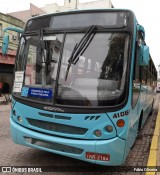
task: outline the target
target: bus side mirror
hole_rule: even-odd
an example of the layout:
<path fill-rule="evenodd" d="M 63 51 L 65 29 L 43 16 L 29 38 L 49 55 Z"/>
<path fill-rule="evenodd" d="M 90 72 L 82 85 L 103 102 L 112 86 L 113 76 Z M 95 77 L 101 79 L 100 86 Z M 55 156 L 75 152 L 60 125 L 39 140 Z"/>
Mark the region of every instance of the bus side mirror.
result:
<path fill-rule="evenodd" d="M 148 65 L 149 61 L 149 47 L 145 45 L 146 46 L 142 45 L 141 45 L 139 49 L 140 49 L 139 54 L 139 64 L 140 66 L 144 66 Z"/>
<path fill-rule="evenodd" d="M 3 39 L 2 48 L 2 54 L 5 55 L 6 55 L 6 54 L 8 50 L 9 39 L 9 35 L 5 35 Z"/>
<path fill-rule="evenodd" d="M 9 40 L 9 35 L 5 35 L 3 38 L 2 49 L 2 54 L 5 55 L 6 54 L 8 50 Z M 18 28 L 12 27 L 8 27 L 3 30 L 4 32 L 4 33 L 9 30 L 19 33 L 23 33 L 23 30 Z"/>

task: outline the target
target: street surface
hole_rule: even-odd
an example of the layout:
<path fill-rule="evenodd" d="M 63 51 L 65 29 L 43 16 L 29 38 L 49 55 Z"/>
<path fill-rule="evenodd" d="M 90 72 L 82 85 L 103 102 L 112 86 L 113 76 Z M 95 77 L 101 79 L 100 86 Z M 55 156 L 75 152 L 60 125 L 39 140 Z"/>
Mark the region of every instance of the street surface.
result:
<path fill-rule="evenodd" d="M 137 174 L 144 174 L 146 173 L 138 172 L 140 173 L 134 172 L 126 172 L 128 173 L 121 172 L 117 173 L 97 172 L 66 172 L 63 167 L 71 166 L 72 167 L 81 167 L 81 171 L 83 171 L 83 166 L 85 170 L 86 165 L 87 166 L 91 168 L 95 166 L 91 164 L 86 162 L 85 162 L 58 155 L 43 151 L 26 147 L 19 145 L 13 143 L 11 138 L 10 136 L 9 113 L 10 108 L 9 105 L 0 105 L 0 166 L 56 166 L 60 166 L 59 171 L 63 171 L 65 172 L 40 173 L 45 175 L 52 174 L 57 174 L 61 175 L 66 174 L 87 174 L 85 175 L 92 174 L 115 174 L 113 175 L 118 174 L 118 175 L 125 174 Z M 156 99 L 154 106 L 154 110 L 152 116 L 149 116 L 149 117 L 144 127 L 137 138 L 133 148 L 131 150 L 124 165 L 125 166 L 146 166 L 147 164 L 150 147 L 151 142 L 158 110 L 158 106 L 159 96 L 157 94 Z M 2 173 L 5 174 L 18 174 L 16 173 Z M 34 174 L 32 173 L 20 173 L 23 174 Z M 113 167 L 114 170 L 117 167 Z M 5 108 L 9 108 L 5 110 L 4 111 Z"/>

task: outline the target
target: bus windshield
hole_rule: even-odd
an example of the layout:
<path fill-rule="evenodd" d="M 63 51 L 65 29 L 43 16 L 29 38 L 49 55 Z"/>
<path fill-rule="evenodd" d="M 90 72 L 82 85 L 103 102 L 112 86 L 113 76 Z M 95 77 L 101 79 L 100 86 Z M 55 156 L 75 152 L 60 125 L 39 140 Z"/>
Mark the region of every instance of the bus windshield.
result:
<path fill-rule="evenodd" d="M 78 55 L 78 59 L 72 63 L 70 58 L 76 47 L 82 39 L 85 33 L 74 33 L 45 35 L 40 39 L 39 35 L 21 37 L 20 46 L 16 67 L 16 71 L 24 71 L 24 82 L 23 87 L 32 87 L 48 89 L 52 89 L 52 98 L 47 98 L 45 99 L 38 96 L 30 95 L 24 97 L 21 93 L 13 92 L 17 95 L 27 99 L 31 99 L 37 102 L 46 102 L 64 105 L 81 106 L 114 106 L 120 104 L 126 97 L 126 76 L 128 60 L 130 35 L 123 32 L 96 32 L 90 41 L 83 51 Z M 67 74 L 67 70 L 69 63 L 70 65 Z"/>

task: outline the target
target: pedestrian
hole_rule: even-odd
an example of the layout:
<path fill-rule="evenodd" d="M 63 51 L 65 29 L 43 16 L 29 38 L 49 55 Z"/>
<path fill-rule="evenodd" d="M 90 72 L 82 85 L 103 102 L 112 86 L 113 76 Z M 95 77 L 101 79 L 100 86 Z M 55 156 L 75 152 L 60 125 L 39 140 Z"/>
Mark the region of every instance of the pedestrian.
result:
<path fill-rule="evenodd" d="M 3 87 L 3 83 L 1 81 L 0 84 L 0 98 L 1 96 L 1 95 Z"/>

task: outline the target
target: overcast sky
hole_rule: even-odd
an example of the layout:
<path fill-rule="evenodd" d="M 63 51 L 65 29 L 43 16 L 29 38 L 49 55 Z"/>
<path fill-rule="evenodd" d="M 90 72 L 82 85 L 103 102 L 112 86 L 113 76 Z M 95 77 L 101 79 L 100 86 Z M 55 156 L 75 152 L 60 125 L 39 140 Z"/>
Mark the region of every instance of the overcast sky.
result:
<path fill-rule="evenodd" d="M 118 8 L 131 9 L 135 14 L 139 23 L 144 26 L 144 27 L 146 31 L 146 42 L 147 44 L 150 48 L 150 52 L 156 66 L 160 64 L 160 52 L 159 54 L 160 48 L 160 1 L 158 0 L 111 0 L 111 1 L 115 8 Z M 14 0 L 5 0 L 0 6 L 0 12 L 5 13 L 29 9 L 29 4 L 32 3 L 39 7 L 43 7 L 45 5 L 43 4 L 48 4 L 56 2 L 60 5 L 63 5 L 63 0 Z M 85 2 L 92 1 L 94 0 L 79 0 L 79 2 Z"/>

